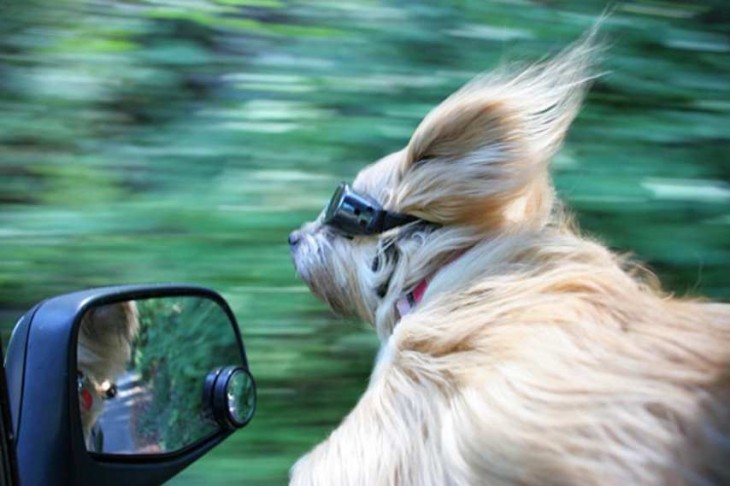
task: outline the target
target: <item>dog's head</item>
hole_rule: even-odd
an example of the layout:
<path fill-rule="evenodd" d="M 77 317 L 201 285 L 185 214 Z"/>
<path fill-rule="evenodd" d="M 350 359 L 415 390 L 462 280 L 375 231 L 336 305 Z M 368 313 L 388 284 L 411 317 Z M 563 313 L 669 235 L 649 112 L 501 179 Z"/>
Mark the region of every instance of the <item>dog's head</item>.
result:
<path fill-rule="evenodd" d="M 136 303 L 130 301 L 90 308 L 81 320 L 78 338 L 77 353 L 77 368 L 79 384 L 79 397 L 80 415 L 87 447 L 93 450 L 90 444 L 91 430 L 104 408 L 103 404 L 108 388 L 127 368 L 132 352 L 132 345 L 139 330 L 139 317 Z"/>
<path fill-rule="evenodd" d="M 435 272 L 456 255 L 479 242 L 504 232 L 539 231 L 550 221 L 555 196 L 547 168 L 579 109 L 589 77 L 587 70 L 593 50 L 590 36 L 549 62 L 530 67 L 517 73 L 499 72 L 477 78 L 445 100 L 424 118 L 403 150 L 389 155 L 361 171 L 352 184 L 352 190 L 365 201 L 381 220 L 386 215 L 397 222 L 371 231 L 353 231 L 325 211 L 316 219 L 291 234 L 289 240 L 297 272 L 315 294 L 324 300 L 339 314 L 355 314 L 374 324 L 381 338 L 388 337 L 399 317 L 395 304 L 404 293 Z M 360 208 L 349 207 L 349 217 L 358 222 Z M 367 218 L 359 223 L 369 224 Z"/>

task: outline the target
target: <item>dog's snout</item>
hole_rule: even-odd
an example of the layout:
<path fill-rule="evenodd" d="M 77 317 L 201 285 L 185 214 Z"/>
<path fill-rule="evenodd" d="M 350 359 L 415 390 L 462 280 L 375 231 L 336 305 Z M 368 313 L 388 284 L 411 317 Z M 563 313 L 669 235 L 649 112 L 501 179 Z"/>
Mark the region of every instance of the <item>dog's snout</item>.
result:
<path fill-rule="evenodd" d="M 297 245 L 301 240 L 301 235 L 300 231 L 296 230 L 290 233 L 288 237 L 288 242 L 291 247 L 293 247 Z"/>

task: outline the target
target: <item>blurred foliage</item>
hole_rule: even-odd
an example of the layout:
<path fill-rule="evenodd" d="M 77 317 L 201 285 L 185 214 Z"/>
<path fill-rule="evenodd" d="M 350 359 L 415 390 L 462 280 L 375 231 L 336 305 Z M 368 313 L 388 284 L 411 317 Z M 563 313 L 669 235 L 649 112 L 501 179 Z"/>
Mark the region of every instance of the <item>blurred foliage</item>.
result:
<path fill-rule="evenodd" d="M 582 1 L 378 0 L 5 0 L 0 6 L 0 317 L 6 335 L 15 319 L 33 303 L 49 295 L 85 287 L 127 282 L 191 281 L 223 291 L 237 314 L 259 389 L 259 410 L 251 425 L 179 477 L 179 484 L 282 484 L 294 459 L 327 435 L 364 389 L 376 346 L 372 334 L 360 324 L 338 322 L 295 280 L 286 242 L 288 231 L 317 214 L 338 181 L 350 179 L 362 166 L 403 145 L 423 114 L 476 73 L 510 60 L 534 61 L 562 48 L 594 23 L 607 4 Z M 555 166 L 557 188 L 586 230 L 619 251 L 633 251 L 659 273 L 668 289 L 730 300 L 730 139 L 730 7 L 725 0 L 686 1 L 611 1 L 612 13 L 602 30 L 610 45 L 599 67 L 607 73 L 597 81 Z"/>
<path fill-rule="evenodd" d="M 139 440 L 136 446 L 141 449 L 148 445 L 159 446 L 161 451 L 176 451 L 208 437 L 217 431 L 218 427 L 203 407 L 203 385 L 208 374 L 218 368 L 242 365 L 236 337 L 225 312 L 216 302 L 204 298 L 192 297 L 156 298 L 136 301 L 139 314 L 140 329 L 135 343 L 130 371 L 139 374 L 141 387 L 149 392 L 148 400 L 139 400 L 133 414 L 136 418 L 135 435 Z"/>

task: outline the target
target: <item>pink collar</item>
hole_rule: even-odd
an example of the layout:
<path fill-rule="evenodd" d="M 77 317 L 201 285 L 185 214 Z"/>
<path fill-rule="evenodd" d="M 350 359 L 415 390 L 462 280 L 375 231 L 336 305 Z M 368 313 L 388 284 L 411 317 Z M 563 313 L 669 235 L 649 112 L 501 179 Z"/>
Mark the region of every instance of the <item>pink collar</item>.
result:
<path fill-rule="evenodd" d="M 406 293 L 397 300 L 396 307 L 401 317 L 409 313 L 422 299 L 425 292 L 428 287 L 429 283 L 427 279 L 423 279 L 411 292 Z"/>
<path fill-rule="evenodd" d="M 416 305 L 420 303 L 429 285 L 429 279 L 424 279 L 417 284 L 411 291 L 401 296 L 396 302 L 396 307 L 401 317 L 402 317 L 411 312 Z M 454 256 L 446 265 L 439 270 L 443 270 L 451 265 L 465 252 L 459 251 Z"/>

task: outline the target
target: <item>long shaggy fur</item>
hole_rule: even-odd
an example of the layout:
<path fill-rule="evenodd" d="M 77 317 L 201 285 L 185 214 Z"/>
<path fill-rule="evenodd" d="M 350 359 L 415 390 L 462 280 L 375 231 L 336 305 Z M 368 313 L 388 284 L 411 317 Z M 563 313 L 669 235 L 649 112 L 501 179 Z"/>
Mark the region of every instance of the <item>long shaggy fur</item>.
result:
<path fill-rule="evenodd" d="M 88 382 L 93 398 L 92 407 L 88 410 L 80 409 L 84 437 L 88 441 L 92 429 L 103 409 L 102 398 L 104 394 L 103 385 L 107 382 L 113 382 L 124 372 L 131 357 L 132 344 L 139 330 L 139 318 L 136 304 L 131 301 L 90 308 L 81 320 L 78 338 L 77 355 L 77 366 Z"/>
<path fill-rule="evenodd" d="M 338 313 L 354 313 L 373 324 L 383 344 L 367 390 L 355 408 L 329 437 L 293 466 L 291 480 L 294 485 L 597 484 L 730 484 L 730 306 L 665 295 L 651 273 L 580 234 L 556 201 L 547 168 L 577 113 L 591 75 L 588 68 L 595 51 L 591 35 L 552 60 L 517 73 L 502 72 L 477 78 L 435 108 L 418 127 L 406 147 L 363 170 L 352 185 L 395 211 L 412 214 L 438 224 L 405 226 L 377 236 L 345 238 L 318 220 L 302 227 L 292 253 L 299 276 Z M 396 301 L 425 278 L 431 282 L 421 302 L 405 317 L 397 314 Z"/>

